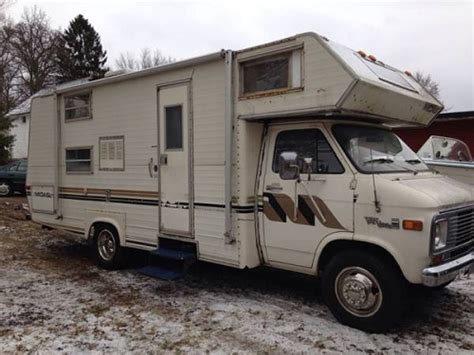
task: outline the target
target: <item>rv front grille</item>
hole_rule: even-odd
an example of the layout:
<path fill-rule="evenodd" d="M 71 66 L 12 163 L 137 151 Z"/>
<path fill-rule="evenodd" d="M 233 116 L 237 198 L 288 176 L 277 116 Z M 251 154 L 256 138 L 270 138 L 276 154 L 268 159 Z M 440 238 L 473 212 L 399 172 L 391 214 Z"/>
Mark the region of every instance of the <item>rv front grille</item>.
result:
<path fill-rule="evenodd" d="M 447 237 L 446 246 L 442 252 L 444 260 L 451 260 L 459 257 L 473 251 L 474 247 L 474 206 L 470 206 L 468 207 L 462 208 L 444 212 L 439 216 L 443 216 L 448 222 Z"/>

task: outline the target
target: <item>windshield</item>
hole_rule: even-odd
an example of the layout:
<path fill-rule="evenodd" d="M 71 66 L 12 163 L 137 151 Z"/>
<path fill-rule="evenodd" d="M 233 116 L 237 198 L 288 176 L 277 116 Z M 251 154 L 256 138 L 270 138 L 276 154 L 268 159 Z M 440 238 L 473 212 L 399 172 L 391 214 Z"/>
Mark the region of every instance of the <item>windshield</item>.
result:
<path fill-rule="evenodd" d="M 405 171 L 416 172 L 430 170 L 412 150 L 399 138 L 392 132 L 384 129 L 353 125 L 348 125 L 340 124 L 333 127 L 333 132 L 338 142 L 358 170 L 364 173 L 378 173 L 401 172 Z"/>

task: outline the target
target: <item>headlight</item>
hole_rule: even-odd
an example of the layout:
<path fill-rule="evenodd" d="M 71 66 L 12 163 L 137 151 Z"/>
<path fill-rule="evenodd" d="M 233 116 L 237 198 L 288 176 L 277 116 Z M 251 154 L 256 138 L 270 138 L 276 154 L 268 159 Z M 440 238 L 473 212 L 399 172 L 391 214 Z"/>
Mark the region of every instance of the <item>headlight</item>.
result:
<path fill-rule="evenodd" d="M 440 220 L 436 222 L 435 221 L 434 230 L 434 244 L 433 242 L 434 251 L 437 251 L 444 248 L 446 246 L 448 233 L 448 221 L 446 220 Z"/>

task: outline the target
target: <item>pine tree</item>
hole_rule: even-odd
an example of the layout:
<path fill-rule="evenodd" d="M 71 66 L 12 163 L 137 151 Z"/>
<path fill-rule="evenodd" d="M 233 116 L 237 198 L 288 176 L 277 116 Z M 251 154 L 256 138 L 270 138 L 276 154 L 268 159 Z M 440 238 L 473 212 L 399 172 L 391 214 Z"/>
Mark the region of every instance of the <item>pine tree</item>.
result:
<path fill-rule="evenodd" d="M 62 37 L 57 52 L 57 61 L 60 81 L 68 81 L 88 77 L 95 79 L 103 77 L 108 68 L 104 67 L 107 60 L 107 52 L 103 50 L 99 35 L 86 18 L 79 14 L 70 23 Z"/>

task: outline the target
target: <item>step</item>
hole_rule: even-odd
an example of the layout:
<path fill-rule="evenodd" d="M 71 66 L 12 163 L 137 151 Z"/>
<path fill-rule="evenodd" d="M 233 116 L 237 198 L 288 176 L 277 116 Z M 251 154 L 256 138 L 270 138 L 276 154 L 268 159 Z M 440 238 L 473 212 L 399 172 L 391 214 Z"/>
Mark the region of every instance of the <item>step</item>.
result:
<path fill-rule="evenodd" d="M 165 268 L 160 266 L 153 265 L 149 265 L 139 269 L 137 269 L 138 272 L 151 277 L 169 281 L 175 280 L 183 276 L 183 273 Z"/>
<path fill-rule="evenodd" d="M 195 252 L 190 251 L 173 249 L 161 246 L 157 249 L 149 252 L 151 255 L 160 257 L 173 260 L 182 261 L 191 261 L 196 259 L 196 257 Z"/>

